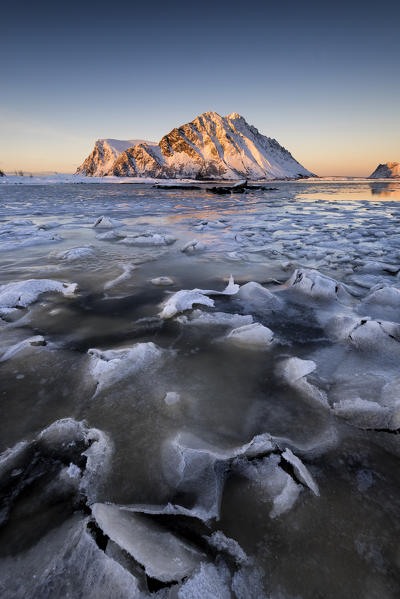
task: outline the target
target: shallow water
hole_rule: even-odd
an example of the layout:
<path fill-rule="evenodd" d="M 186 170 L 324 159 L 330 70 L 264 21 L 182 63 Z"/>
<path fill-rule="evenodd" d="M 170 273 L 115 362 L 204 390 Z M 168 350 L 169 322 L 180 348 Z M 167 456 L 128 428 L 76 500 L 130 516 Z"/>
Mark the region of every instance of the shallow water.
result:
<path fill-rule="evenodd" d="M 42 335 L 45 345 L 28 345 L 0 363 L 2 418 L 0 422 L 0 452 L 28 440 L 30 453 L 14 460 L 6 453 L 0 461 L 0 490 L 2 501 L 0 587 L 2 597 L 172 597 L 303 598 L 394 598 L 400 596 L 399 508 L 400 402 L 399 342 L 400 302 L 370 299 L 371 289 L 400 289 L 400 182 L 273 182 L 275 190 L 218 196 L 205 191 L 157 190 L 148 185 L 9 185 L 0 187 L 0 285 L 39 278 L 78 284 L 74 294 L 42 293 L 29 306 L 20 306 L 1 318 L 0 361 L 10 347 L 33 336 Z M 153 574 L 152 551 L 144 561 L 125 547 L 120 536 L 93 519 L 93 504 L 113 504 L 133 514 L 172 505 L 179 514 L 142 516 L 202 551 L 198 567 L 183 577 L 171 571 L 167 581 Z M 223 290 L 231 274 L 240 286 L 254 280 L 270 291 L 277 304 L 253 296 L 213 295 L 214 307 L 194 306 L 204 312 L 248 315 L 274 333 L 273 343 L 264 349 L 232 344 L 225 338 L 232 328 L 223 324 L 190 324 L 190 309 L 167 320 L 159 317 L 164 302 L 179 290 Z M 39 434 L 50 425 L 68 417 L 106 435 L 107 442 L 94 471 L 82 453 L 92 442 L 93 433 L 57 432 L 45 448 Z M 104 379 L 95 370 L 95 358 L 88 350 L 128 349 L 149 342 L 162 349 L 142 358 L 132 354 Z M 363 317 L 392 323 L 390 336 L 342 336 L 339 319 Z M 315 294 L 319 280 L 303 291 L 285 283 L 296 269 L 314 269 L 335 280 L 337 289 L 323 297 Z M 245 563 L 203 539 L 218 530 L 239 544 L 248 557 Z M 283 376 L 281 366 L 291 356 L 316 363 L 313 371 L 292 381 Z M 316 496 L 281 455 L 287 447 L 301 460 L 319 488 Z M 264 432 L 273 436 L 275 446 L 248 457 L 241 448 Z M 287 482 L 294 495 L 287 498 L 275 478 Z M 155 285 L 150 280 L 163 276 L 173 279 L 168 286 Z M 204 245 L 189 251 L 181 251 L 193 239 Z M 170 406 L 164 399 L 168 391 L 180 395 Z M 112 221 L 107 228 L 94 222 L 103 215 Z M 72 248 L 86 248 L 74 255 L 65 253 Z M 104 580 L 102 590 L 93 583 L 94 578 Z M 173 546 L 162 554 L 168 562 Z M 68 553 L 56 559 L 62 545 Z M 100 236 L 114 230 L 114 239 Z M 283 511 L 274 513 L 278 501 Z"/>

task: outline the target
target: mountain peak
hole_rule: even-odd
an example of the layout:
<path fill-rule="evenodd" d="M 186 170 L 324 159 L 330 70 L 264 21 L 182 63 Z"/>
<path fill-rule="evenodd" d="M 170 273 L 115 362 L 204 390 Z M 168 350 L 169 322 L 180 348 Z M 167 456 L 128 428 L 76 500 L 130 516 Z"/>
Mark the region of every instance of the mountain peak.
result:
<path fill-rule="evenodd" d="M 77 171 L 91 176 L 106 174 L 120 176 L 163 178 L 220 179 L 236 180 L 244 178 L 252 180 L 308 177 L 313 175 L 294 159 L 292 155 L 275 140 L 263 135 L 240 115 L 234 112 L 224 117 L 212 110 L 201 114 L 189 123 L 176 127 L 164 136 L 157 145 L 150 142 L 134 143 L 127 147 L 130 141 L 106 140 L 97 140 L 95 149 Z"/>
<path fill-rule="evenodd" d="M 400 178 L 400 162 L 388 162 L 383 164 L 379 164 L 375 171 L 371 174 L 369 178 L 375 178 L 373 179 L 382 178 Z"/>
<path fill-rule="evenodd" d="M 235 112 L 234 112 L 230 114 L 229 114 L 226 118 L 230 120 L 245 120 L 241 115 Z"/>

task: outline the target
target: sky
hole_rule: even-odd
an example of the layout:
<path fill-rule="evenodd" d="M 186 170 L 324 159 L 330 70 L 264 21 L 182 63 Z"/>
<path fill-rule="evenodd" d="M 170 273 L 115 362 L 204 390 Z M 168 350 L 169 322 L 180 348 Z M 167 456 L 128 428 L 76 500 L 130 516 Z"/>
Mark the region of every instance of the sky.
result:
<path fill-rule="evenodd" d="M 390 0 L 382 4 L 356 1 L 338 2 L 220 1 L 184 2 L 164 1 L 70 2 L 65 3 L 45 2 L 7 2 L 2 8 L 0 42 L 0 169 L 6 170 L 73 172 L 90 152 L 96 139 L 106 137 L 121 139 L 139 138 L 157 141 L 174 127 L 190 121 L 200 113 L 212 110 L 222 115 L 238 112 L 263 133 L 278 140 L 308 169 L 319 175 L 367 176 L 383 161 L 400 161 L 400 41 L 399 29 L 400 3 Z"/>

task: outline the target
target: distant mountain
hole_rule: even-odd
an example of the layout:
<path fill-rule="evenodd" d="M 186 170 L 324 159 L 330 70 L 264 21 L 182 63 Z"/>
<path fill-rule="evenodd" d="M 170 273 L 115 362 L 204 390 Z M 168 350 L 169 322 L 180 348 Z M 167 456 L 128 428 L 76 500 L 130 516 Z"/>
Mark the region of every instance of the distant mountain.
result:
<path fill-rule="evenodd" d="M 98 139 L 95 143 L 94 149 L 91 153 L 77 170 L 77 174 L 82 174 L 90 176 L 102 176 L 107 174 L 114 164 L 116 160 L 122 152 L 135 145 L 142 143 L 146 143 L 150 145 L 156 145 L 155 142 L 146 142 L 145 140 L 135 139 L 126 140 L 106 139 Z"/>
<path fill-rule="evenodd" d="M 274 139 L 264 136 L 254 127 L 248 124 L 237 112 L 223 118 L 215 112 L 205 112 L 191 122 L 174 129 L 162 138 L 158 145 L 148 142 L 137 142 L 125 148 L 113 160 L 109 152 L 105 160 L 104 144 L 98 151 L 96 146 L 100 141 L 107 142 L 117 140 L 98 140 L 93 152 L 78 169 L 78 173 L 94 176 L 100 173 L 109 175 L 139 177 L 167 178 L 216 179 L 277 179 L 310 177 L 314 175 L 296 161 L 291 154 Z"/>
<path fill-rule="evenodd" d="M 379 164 L 375 171 L 371 174 L 369 178 L 375 179 L 382 178 L 400 178 L 400 162 L 388 162 L 384 164 Z"/>

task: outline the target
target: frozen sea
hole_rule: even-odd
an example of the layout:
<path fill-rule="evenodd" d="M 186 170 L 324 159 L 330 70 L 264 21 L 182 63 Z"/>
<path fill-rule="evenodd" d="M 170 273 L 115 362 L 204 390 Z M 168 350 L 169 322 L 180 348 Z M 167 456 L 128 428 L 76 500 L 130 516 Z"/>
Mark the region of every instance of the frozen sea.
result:
<path fill-rule="evenodd" d="M 400 595 L 400 234 L 400 182 L 322 180 L 266 183 L 265 188 L 219 196 L 202 189 L 156 189 L 150 184 L 69 183 L 0 184 L 0 453 L 0 594 L 2 598 L 175 599 L 397 599 Z"/>

